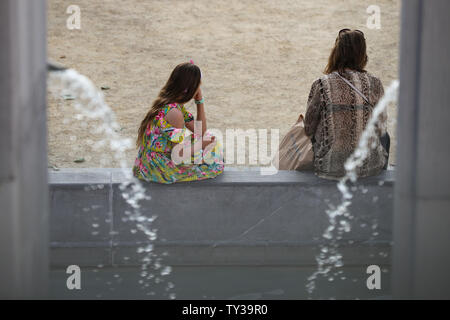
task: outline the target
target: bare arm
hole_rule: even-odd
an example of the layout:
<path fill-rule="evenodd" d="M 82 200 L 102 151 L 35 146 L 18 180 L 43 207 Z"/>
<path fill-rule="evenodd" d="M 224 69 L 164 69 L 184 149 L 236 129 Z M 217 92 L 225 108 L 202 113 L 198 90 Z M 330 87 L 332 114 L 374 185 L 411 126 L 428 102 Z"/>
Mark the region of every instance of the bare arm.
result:
<path fill-rule="evenodd" d="M 165 119 L 169 124 L 178 129 L 183 129 L 185 126 L 184 117 L 182 113 L 179 109 L 174 108 L 169 111 L 165 117 Z M 210 140 L 202 140 L 202 144 L 201 148 L 203 149 L 207 148 L 205 147 L 216 140 L 213 136 Z M 191 148 L 191 155 L 194 155 L 195 152 L 199 151 L 199 149 L 197 145 L 195 145 L 194 148 Z M 192 127 L 193 127 L 194 121 L 189 121 L 191 122 L 186 123 L 186 127 L 189 129 L 188 125 L 192 125 Z M 182 150 L 180 155 L 182 156 L 183 154 L 183 150 Z M 192 129 L 191 131 L 193 132 L 193 128 Z"/>
<path fill-rule="evenodd" d="M 201 121 L 202 123 L 202 135 L 204 135 L 207 129 L 206 118 L 204 107 L 204 104 L 202 103 L 197 105 L 197 121 Z"/>
<path fill-rule="evenodd" d="M 203 103 L 195 105 L 197 106 L 197 121 L 201 121 L 202 125 L 202 136 L 204 135 L 207 129 L 206 117 L 204 105 Z M 202 100 L 202 92 L 200 87 L 197 92 L 194 96 L 194 99 L 198 101 Z M 186 123 L 186 127 L 193 132 L 194 132 L 194 120 L 190 122 Z"/>

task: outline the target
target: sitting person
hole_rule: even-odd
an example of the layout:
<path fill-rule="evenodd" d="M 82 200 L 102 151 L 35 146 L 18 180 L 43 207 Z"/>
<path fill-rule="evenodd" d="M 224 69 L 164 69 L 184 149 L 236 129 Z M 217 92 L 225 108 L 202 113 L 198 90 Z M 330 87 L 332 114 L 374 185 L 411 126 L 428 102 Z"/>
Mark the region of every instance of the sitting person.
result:
<path fill-rule="evenodd" d="M 142 121 L 139 129 L 136 143 L 139 149 L 133 169 L 133 175 L 139 179 L 167 184 L 176 182 L 201 180 L 215 177 L 222 173 L 224 168 L 222 151 L 216 142 L 214 137 L 209 137 L 206 132 L 206 119 L 201 88 L 201 70 L 192 61 L 188 63 L 183 63 L 175 67 L 167 82 L 160 92 L 152 107 Z M 194 129 L 194 117 L 185 109 L 184 104 L 194 98 L 197 108 L 197 122 L 201 123 L 201 130 Z M 191 161 L 177 161 L 178 157 L 187 150 L 189 150 L 188 159 Z M 194 138 L 192 143 L 185 138 L 186 128 L 193 132 Z M 207 162 L 204 158 L 206 150 L 209 150 L 209 157 Z M 189 148 L 176 148 L 176 145 Z"/>
<path fill-rule="evenodd" d="M 314 170 L 318 176 L 326 178 L 339 178 L 345 175 L 344 163 L 355 150 L 358 145 L 358 141 L 370 118 L 374 107 L 384 93 L 383 85 L 379 79 L 364 70 L 368 60 L 364 35 L 360 30 L 343 29 L 339 33 L 329 58 L 328 64 L 322 77 L 313 83 L 308 99 L 304 125 L 306 134 L 311 138 L 314 154 Z M 362 177 L 376 175 L 387 168 L 389 148 L 389 137 L 387 133 L 387 114 L 385 110 L 380 116 L 376 132 L 379 137 L 374 143 L 373 147 L 363 165 L 357 169 L 358 176 Z"/>

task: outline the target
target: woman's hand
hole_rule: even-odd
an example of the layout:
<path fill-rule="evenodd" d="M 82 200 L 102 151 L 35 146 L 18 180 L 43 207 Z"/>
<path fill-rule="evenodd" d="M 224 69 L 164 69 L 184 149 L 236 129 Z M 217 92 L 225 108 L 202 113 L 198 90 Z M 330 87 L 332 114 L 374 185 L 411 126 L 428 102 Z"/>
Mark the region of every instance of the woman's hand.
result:
<path fill-rule="evenodd" d="M 202 99 L 202 91 L 200 87 L 199 87 L 197 91 L 194 95 L 194 99 L 197 101 L 203 100 Z"/>

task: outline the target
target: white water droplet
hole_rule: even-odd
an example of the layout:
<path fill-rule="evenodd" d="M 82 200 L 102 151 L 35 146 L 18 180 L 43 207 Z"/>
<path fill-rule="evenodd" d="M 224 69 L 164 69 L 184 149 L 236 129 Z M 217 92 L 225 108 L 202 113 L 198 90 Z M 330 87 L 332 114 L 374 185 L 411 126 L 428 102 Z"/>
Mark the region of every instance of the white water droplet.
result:
<path fill-rule="evenodd" d="M 172 269 L 170 266 L 168 266 L 164 267 L 161 271 L 161 275 L 163 276 L 168 275 L 171 273 Z"/>

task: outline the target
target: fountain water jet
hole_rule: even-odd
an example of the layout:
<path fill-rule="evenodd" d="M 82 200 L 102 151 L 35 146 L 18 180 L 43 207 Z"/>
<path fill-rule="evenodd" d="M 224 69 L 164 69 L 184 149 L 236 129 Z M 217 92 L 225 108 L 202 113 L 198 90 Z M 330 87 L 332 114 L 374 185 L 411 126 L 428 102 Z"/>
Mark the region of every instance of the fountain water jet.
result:
<path fill-rule="evenodd" d="M 130 149 L 132 144 L 131 140 L 122 138 L 118 133 L 119 126 L 116 120 L 114 112 L 106 103 L 103 95 L 88 78 L 74 70 L 50 64 L 48 65 L 49 75 L 49 89 L 59 93 L 70 94 L 74 99 L 74 106 L 81 116 L 90 119 L 97 119 L 101 121 L 100 126 L 96 128 L 96 133 L 101 133 L 105 138 L 96 143 L 97 146 L 108 145 L 110 149 L 114 152 L 114 156 L 121 168 L 125 178 L 119 187 L 122 192 L 122 196 L 131 207 L 133 211 L 125 211 L 128 220 L 136 224 L 136 229 L 140 230 L 146 236 L 150 243 L 142 247 L 138 248 L 137 252 L 142 255 L 142 270 L 140 274 L 142 278 L 139 282 L 145 290 L 150 287 L 149 280 L 159 283 L 163 280 L 147 270 L 151 268 L 164 277 L 171 273 L 171 267 L 161 265 L 161 259 L 153 251 L 153 246 L 152 242 L 157 239 L 157 230 L 152 228 L 152 222 L 158 217 L 154 216 L 148 217 L 142 214 L 139 202 L 145 199 L 149 200 L 150 196 L 145 194 L 145 189 L 140 181 L 133 176 L 130 169 L 127 165 L 125 158 L 126 151 Z M 174 288 L 173 284 L 169 282 L 166 289 L 168 291 Z M 170 293 L 168 298 L 175 299 L 175 293 Z M 152 291 L 146 294 L 153 295 Z"/>

